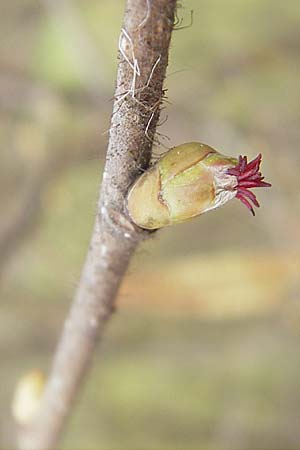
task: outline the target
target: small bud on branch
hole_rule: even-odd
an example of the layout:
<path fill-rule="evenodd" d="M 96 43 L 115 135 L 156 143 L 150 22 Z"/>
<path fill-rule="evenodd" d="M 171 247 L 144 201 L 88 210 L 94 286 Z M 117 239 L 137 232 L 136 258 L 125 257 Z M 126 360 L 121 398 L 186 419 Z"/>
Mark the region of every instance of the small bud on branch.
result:
<path fill-rule="evenodd" d="M 223 205 L 228 201 L 236 197 L 254 214 L 253 206 L 260 207 L 256 197 L 250 188 L 272 186 L 263 180 L 264 178 L 259 170 L 261 159 L 261 154 L 248 164 L 246 156 L 237 158 L 224 156 L 209 146 L 201 143 L 191 142 L 173 148 L 160 158 L 158 162 L 138 178 L 129 191 L 127 199 L 127 206 L 128 212 L 133 222 L 142 228 L 149 229 L 156 229 L 185 221 Z"/>

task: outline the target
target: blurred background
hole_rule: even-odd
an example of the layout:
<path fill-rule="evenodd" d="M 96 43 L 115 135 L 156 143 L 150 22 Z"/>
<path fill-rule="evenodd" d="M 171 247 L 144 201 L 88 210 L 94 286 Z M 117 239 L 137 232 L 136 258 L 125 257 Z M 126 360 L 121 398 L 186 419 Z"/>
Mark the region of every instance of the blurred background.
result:
<path fill-rule="evenodd" d="M 300 380 L 299 226 L 300 216 L 299 176 L 300 62 L 300 4 L 298 0 L 275 1 L 271 0 L 183 0 L 178 10 L 178 22 L 173 35 L 166 87 L 168 100 L 162 113 L 162 124 L 158 129 L 161 145 L 154 153 L 191 140 L 204 142 L 229 155 L 246 154 L 251 158 L 263 152 L 263 172 L 274 187 L 257 192 L 261 207 L 254 219 L 238 200 L 192 221 L 158 232 L 153 239 L 139 247 L 119 295 L 118 310 L 96 355 L 92 373 L 82 392 L 62 445 L 64 450 L 147 450 L 300 449 Z M 36 367 L 47 371 L 76 286 L 91 232 L 106 147 L 116 72 L 118 39 L 124 7 L 124 0 L 13 0 L 1 3 L 0 28 L 0 331 L 1 367 L 0 402 L 0 448 L 8 448 L 14 436 L 11 401 L 15 385 L 23 374 Z"/>

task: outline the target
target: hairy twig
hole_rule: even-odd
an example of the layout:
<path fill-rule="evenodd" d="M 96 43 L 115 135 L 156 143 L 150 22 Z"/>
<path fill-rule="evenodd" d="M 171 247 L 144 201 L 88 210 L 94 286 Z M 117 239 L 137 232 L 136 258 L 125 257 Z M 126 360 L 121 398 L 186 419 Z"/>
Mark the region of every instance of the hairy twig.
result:
<path fill-rule="evenodd" d="M 72 405 L 84 376 L 87 372 L 99 337 L 102 333 L 105 325 L 114 310 L 115 299 L 118 289 L 136 245 L 147 233 L 135 227 L 130 221 L 125 211 L 124 200 L 129 187 L 140 172 L 140 167 L 145 168 L 150 162 L 152 142 L 148 138 L 154 136 L 160 110 L 159 106 L 163 97 L 163 85 L 168 59 L 168 52 L 176 5 L 176 0 L 127 0 L 123 28 L 131 40 L 123 41 L 118 71 L 116 93 L 117 100 L 122 92 L 131 92 L 120 101 L 115 101 L 111 124 L 110 137 L 98 211 L 87 257 L 77 291 L 59 343 L 50 375 L 36 420 L 20 439 L 19 445 L 20 449 L 41 450 L 52 449 L 56 447 L 67 418 L 71 414 Z"/>

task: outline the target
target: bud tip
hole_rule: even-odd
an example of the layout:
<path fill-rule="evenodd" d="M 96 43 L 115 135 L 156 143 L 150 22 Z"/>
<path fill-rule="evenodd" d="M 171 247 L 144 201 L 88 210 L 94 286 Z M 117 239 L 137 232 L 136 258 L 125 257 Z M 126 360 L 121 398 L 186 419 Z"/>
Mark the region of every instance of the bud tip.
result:
<path fill-rule="evenodd" d="M 237 183 L 234 188 L 237 192 L 235 197 L 240 200 L 251 212 L 254 217 L 255 213 L 253 206 L 259 207 L 260 206 L 256 197 L 254 193 L 249 188 L 264 187 L 271 187 L 270 183 L 264 181 L 263 182 L 264 178 L 259 170 L 261 162 L 262 156 L 260 153 L 257 157 L 248 163 L 247 156 L 239 156 L 238 163 L 235 167 L 228 169 L 227 173 L 236 177 Z M 252 206 L 251 201 L 253 204 Z"/>

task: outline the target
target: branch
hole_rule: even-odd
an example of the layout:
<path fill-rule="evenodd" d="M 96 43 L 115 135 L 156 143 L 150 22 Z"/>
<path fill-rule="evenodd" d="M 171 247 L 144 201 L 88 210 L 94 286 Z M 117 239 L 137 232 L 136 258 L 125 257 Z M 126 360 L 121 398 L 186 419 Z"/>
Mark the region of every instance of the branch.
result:
<path fill-rule="evenodd" d="M 41 450 L 52 449 L 56 447 L 65 423 L 71 412 L 72 406 L 84 376 L 87 374 L 98 339 L 102 335 L 105 325 L 115 308 L 114 304 L 118 289 L 134 250 L 141 239 L 147 237 L 148 233 L 136 228 L 129 220 L 124 207 L 124 200 L 129 187 L 139 174 L 141 169 L 148 166 L 151 155 L 151 149 L 163 95 L 163 85 L 168 59 L 168 52 L 177 0 L 127 0 L 123 27 L 120 38 L 120 50 L 116 92 L 110 131 L 110 137 L 100 199 L 98 205 L 98 211 L 86 261 L 84 265 L 79 285 L 56 352 L 51 373 L 48 381 L 37 417 L 30 429 L 25 430 L 19 444 L 19 449 Z"/>

